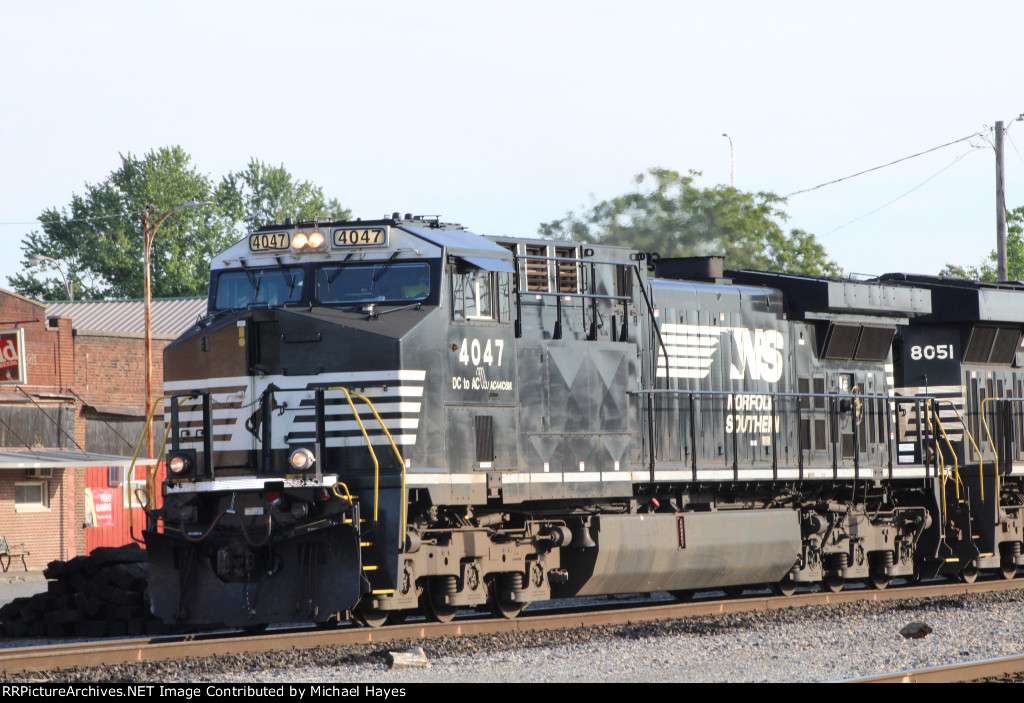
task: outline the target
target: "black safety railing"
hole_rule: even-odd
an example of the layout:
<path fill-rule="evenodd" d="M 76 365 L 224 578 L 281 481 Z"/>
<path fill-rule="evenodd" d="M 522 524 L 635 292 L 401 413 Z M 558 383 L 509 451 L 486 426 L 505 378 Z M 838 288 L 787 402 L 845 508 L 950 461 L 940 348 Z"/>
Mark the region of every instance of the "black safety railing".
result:
<path fill-rule="evenodd" d="M 584 311 L 583 327 L 587 329 L 587 339 L 592 341 L 598 338 L 597 325 L 599 315 L 598 302 L 604 301 L 632 302 L 631 296 L 596 293 L 597 270 L 600 265 L 622 270 L 636 267 L 628 262 L 598 260 L 590 258 L 555 257 L 535 255 L 522 255 L 514 254 L 516 319 L 514 328 L 516 337 L 522 337 L 522 295 L 556 298 L 556 319 L 552 335 L 552 339 L 561 339 L 563 331 L 563 300 L 576 299 L 584 301 L 580 308 Z M 577 292 L 552 290 L 548 288 L 523 290 L 521 270 L 531 261 L 556 262 L 556 266 L 563 264 L 585 266 L 589 272 L 590 291 L 584 290 L 582 285 L 577 285 Z M 628 338 L 628 316 L 623 315 L 623 330 L 616 330 L 613 336 L 622 339 Z M 589 306 L 590 318 L 589 325 L 586 319 L 586 310 Z M 557 275 L 554 286 L 558 286 Z"/>
<path fill-rule="evenodd" d="M 342 395 L 358 427 L 374 467 L 373 502 L 373 521 L 378 519 L 381 465 L 379 458 L 355 403 L 356 399 L 362 402 L 381 429 L 395 457 L 401 476 L 403 495 L 405 490 L 405 463 L 398 446 L 372 400 L 363 393 L 339 385 L 312 389 L 304 388 L 285 389 L 267 388 L 260 397 L 258 407 L 260 446 L 259 472 L 263 475 L 276 475 L 273 460 L 273 440 L 274 410 L 289 410 L 287 403 L 275 406 L 274 395 L 313 393 L 313 432 L 310 440 L 296 443 L 313 445 L 315 458 L 310 471 L 293 473 L 310 473 L 318 483 L 323 479 L 327 441 L 326 392 L 336 392 Z M 212 414 L 213 400 L 209 391 L 165 396 L 169 402 L 171 451 L 180 451 L 183 440 L 191 444 L 201 440 L 203 460 L 201 470 L 204 477 L 213 479 L 216 475 Z M 198 408 L 188 408 L 185 412 L 201 414 L 201 435 L 183 436 L 181 429 L 181 401 L 199 399 Z M 294 411 L 310 410 L 309 406 L 300 404 L 290 409 Z M 401 521 L 405 522 L 405 506 L 403 501 Z M 188 424 L 195 429 L 196 423 L 194 417 Z"/>
<path fill-rule="evenodd" d="M 994 466 L 995 486 L 996 496 L 1000 493 L 1002 475 L 1007 475 L 1012 471 L 1014 460 L 1019 460 L 1024 449 L 1024 442 L 1020 442 L 1019 429 L 1024 421 L 1024 397 L 1012 397 L 986 397 L 981 400 L 978 412 L 983 430 L 985 443 L 990 449 Z M 979 458 L 980 472 L 984 472 L 985 458 L 984 454 L 979 447 L 976 451 Z M 993 421 L 990 426 L 989 419 Z"/>
<path fill-rule="evenodd" d="M 213 434 L 212 395 L 209 391 L 174 394 L 165 396 L 164 400 L 169 401 L 171 451 L 180 451 L 184 432 L 181 431 L 181 410 L 180 406 L 182 401 L 195 399 L 199 400 L 200 423 L 201 437 L 191 433 L 186 436 L 186 441 L 191 444 L 197 439 L 201 439 L 202 445 L 203 468 L 207 476 L 211 478 L 215 477 L 215 469 L 213 459 Z M 192 408 L 185 412 L 196 412 Z"/>
<path fill-rule="evenodd" d="M 670 427 L 666 421 L 657 419 L 657 408 L 648 418 L 648 424 L 659 434 L 680 431 L 689 439 L 686 463 L 694 470 L 725 467 L 733 470 L 733 479 L 738 479 L 741 465 L 741 436 L 770 437 L 770 456 L 744 462 L 744 468 L 771 467 L 773 479 L 777 479 L 780 466 L 780 432 L 784 427 L 795 435 L 796 462 L 785 462 L 785 467 L 797 466 L 801 480 L 808 469 L 830 469 L 837 478 L 840 468 L 853 468 L 858 476 L 863 463 L 861 447 L 866 445 L 885 446 L 885 461 L 871 467 L 883 469 L 892 479 L 896 467 L 897 445 L 913 444 L 917 462 L 908 466 L 923 466 L 930 471 L 945 472 L 947 456 L 955 459 L 956 451 L 939 425 L 933 397 L 927 396 L 896 396 L 880 395 L 686 390 L 682 389 L 641 389 L 629 391 L 630 395 L 647 397 L 649 408 L 659 396 L 679 397 L 683 402 L 665 412 L 676 411 L 679 419 Z M 743 408 L 737 409 L 737 398 L 758 398 L 757 415 L 764 419 L 753 421 L 760 430 L 751 431 L 740 428 Z M 823 420 L 829 425 L 824 446 L 810 445 L 808 421 Z M 708 442 L 708 430 L 732 450 L 720 457 L 709 457 L 702 447 L 715 446 L 715 441 Z M 657 448 L 652 439 L 649 448 L 652 482 L 658 465 Z M 870 441 L 862 435 L 868 431 L 867 422 L 885 422 Z M 907 415 L 902 425 L 908 436 L 898 437 L 894 424 L 901 411 Z M 853 449 L 847 457 L 843 455 L 841 434 L 848 435 Z M 874 403 L 874 412 L 865 420 L 861 419 L 867 401 Z M 825 453 L 829 457 L 824 463 L 808 460 L 815 453 Z M 848 432 L 841 432 L 844 418 L 850 420 Z M 813 399 L 822 399 L 824 407 L 813 407 Z M 703 403 L 711 398 L 718 403 Z M 727 421 L 732 413 L 733 423 Z"/>

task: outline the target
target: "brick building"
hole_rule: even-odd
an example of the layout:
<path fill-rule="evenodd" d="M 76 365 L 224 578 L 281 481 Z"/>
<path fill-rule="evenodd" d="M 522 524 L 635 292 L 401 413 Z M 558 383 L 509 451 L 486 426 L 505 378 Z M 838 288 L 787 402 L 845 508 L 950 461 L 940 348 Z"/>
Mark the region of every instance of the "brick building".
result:
<path fill-rule="evenodd" d="M 4 329 L 21 341 L 22 353 L 16 374 L 0 352 L 0 535 L 31 554 L 26 558 L 29 568 L 42 568 L 49 560 L 75 557 L 100 544 L 123 543 L 129 538 L 126 518 L 132 504 L 132 490 L 145 480 L 145 468 L 136 465 L 135 476 L 125 475 L 146 420 L 143 301 L 70 302 L 43 304 L 0 288 L 0 336 Z M 162 348 L 205 311 L 205 299 L 153 300 L 153 378 L 157 393 L 162 386 Z M 142 510 L 132 511 L 136 525 L 141 520 Z"/>

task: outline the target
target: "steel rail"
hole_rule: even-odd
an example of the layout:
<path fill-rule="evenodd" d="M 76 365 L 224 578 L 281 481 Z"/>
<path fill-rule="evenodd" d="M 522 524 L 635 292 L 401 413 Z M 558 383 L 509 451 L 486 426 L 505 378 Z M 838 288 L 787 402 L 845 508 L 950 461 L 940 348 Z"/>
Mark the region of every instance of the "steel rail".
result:
<path fill-rule="evenodd" d="M 1009 677 L 1019 680 L 1024 668 L 1024 655 L 1013 655 L 1004 657 L 945 665 L 890 673 L 879 675 L 843 680 L 842 683 L 962 683 L 978 681 L 984 679 L 1005 679 Z"/>
<path fill-rule="evenodd" d="M 1023 589 L 1024 579 L 977 582 L 973 584 L 950 583 L 878 590 L 861 589 L 834 593 L 822 592 L 800 593 L 790 597 L 751 595 L 727 600 L 711 599 L 685 603 L 671 601 L 639 606 L 614 602 L 604 603 L 601 610 L 583 610 L 579 607 L 540 609 L 511 620 L 478 616 L 458 619 L 449 623 L 416 622 L 378 628 L 342 627 L 333 630 L 305 629 L 252 635 L 212 633 L 117 640 L 85 641 L 55 645 L 0 649 L 0 672 L 10 675 L 25 673 L 33 674 L 65 669 L 267 652 L 484 634 L 537 631 L 664 621 L 674 619 L 846 603 L 864 600 L 891 601 Z"/>

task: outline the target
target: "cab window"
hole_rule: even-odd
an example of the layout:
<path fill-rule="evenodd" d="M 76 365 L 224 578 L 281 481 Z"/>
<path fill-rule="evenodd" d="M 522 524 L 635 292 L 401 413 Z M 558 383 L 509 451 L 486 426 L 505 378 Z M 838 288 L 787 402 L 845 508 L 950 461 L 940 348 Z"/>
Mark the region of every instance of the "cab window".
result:
<path fill-rule="evenodd" d="M 316 298 L 318 302 L 331 303 L 393 302 L 400 303 L 421 301 L 430 296 L 430 265 L 425 262 L 380 262 L 343 265 L 320 266 L 316 274 Z"/>
<path fill-rule="evenodd" d="M 264 305 L 275 306 L 298 301 L 302 298 L 303 270 L 297 267 L 266 269 L 252 269 L 225 271 L 218 276 L 214 305 L 216 310 L 225 310 L 243 308 L 253 305 Z"/>
<path fill-rule="evenodd" d="M 485 320 L 494 319 L 493 300 L 493 292 L 494 280 L 491 272 L 471 266 L 455 267 L 452 276 L 452 300 L 453 320 Z"/>

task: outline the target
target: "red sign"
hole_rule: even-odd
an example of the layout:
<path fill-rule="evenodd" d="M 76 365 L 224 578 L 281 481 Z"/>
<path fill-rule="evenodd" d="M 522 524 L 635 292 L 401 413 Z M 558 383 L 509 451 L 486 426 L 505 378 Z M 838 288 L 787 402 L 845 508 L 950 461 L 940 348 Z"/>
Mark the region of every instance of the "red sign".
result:
<path fill-rule="evenodd" d="M 0 384 L 25 384 L 26 378 L 24 343 L 24 331 L 20 329 L 0 330 Z"/>
<path fill-rule="evenodd" d="M 109 488 L 86 488 L 86 522 L 88 526 L 99 527 L 108 527 L 114 525 L 113 514 L 115 496 L 118 490 Z"/>

